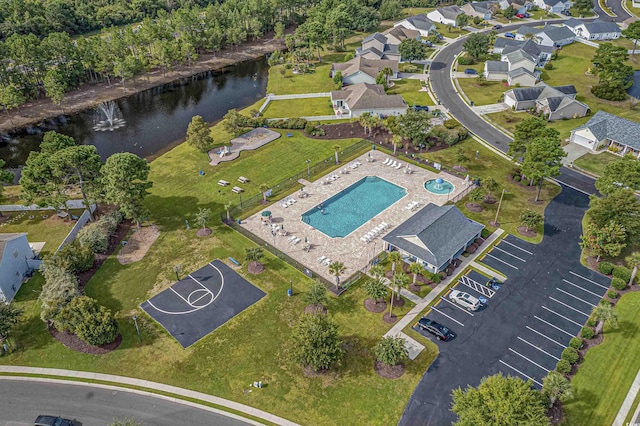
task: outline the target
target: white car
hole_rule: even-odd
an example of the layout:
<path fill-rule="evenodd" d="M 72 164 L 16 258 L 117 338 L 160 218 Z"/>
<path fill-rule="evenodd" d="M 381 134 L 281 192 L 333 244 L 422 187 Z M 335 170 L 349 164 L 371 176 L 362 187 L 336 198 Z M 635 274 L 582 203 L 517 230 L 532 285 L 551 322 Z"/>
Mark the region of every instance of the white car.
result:
<path fill-rule="evenodd" d="M 481 302 L 476 298 L 467 293 L 461 291 L 454 290 L 453 289 L 449 295 L 449 299 L 465 308 L 469 311 L 477 311 L 481 306 Z"/>

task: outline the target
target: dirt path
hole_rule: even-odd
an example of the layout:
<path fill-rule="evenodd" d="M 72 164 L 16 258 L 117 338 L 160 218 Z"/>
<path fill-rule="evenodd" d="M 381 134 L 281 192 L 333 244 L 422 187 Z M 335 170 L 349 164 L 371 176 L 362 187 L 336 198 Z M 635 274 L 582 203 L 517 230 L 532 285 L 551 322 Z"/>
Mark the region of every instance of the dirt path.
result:
<path fill-rule="evenodd" d="M 285 47 L 282 40 L 276 41 L 270 38 L 244 43 L 238 49 L 228 48 L 214 56 L 210 54 L 202 55 L 191 67 L 181 66 L 163 75 L 161 70 L 155 70 L 147 75 L 138 75 L 134 86 L 133 81 L 126 81 L 126 93 L 123 89 L 119 79 L 112 79 L 111 85 L 105 83 L 92 84 L 86 83 L 68 92 L 62 105 L 66 115 L 92 108 L 102 102 L 117 99 L 186 77 L 212 70 L 217 70 L 242 61 L 258 58 L 277 49 L 281 49 Z M 61 115 L 63 110 L 59 107 L 54 105 L 49 99 L 45 98 L 29 102 L 9 113 L 14 124 L 4 112 L 0 116 L 0 131 L 7 131 L 38 123 L 43 120 Z"/>

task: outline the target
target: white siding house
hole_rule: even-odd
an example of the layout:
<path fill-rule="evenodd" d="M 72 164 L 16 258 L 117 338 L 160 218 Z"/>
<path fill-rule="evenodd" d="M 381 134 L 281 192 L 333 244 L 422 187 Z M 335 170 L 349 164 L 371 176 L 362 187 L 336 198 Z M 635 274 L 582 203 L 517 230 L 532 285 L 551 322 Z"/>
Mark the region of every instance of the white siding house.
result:
<path fill-rule="evenodd" d="M 0 234 L 0 301 L 11 302 L 18 291 L 23 281 L 32 270 L 39 268 L 41 261 L 35 259 L 35 256 L 27 240 L 27 233 L 12 233 L 8 234 Z"/>

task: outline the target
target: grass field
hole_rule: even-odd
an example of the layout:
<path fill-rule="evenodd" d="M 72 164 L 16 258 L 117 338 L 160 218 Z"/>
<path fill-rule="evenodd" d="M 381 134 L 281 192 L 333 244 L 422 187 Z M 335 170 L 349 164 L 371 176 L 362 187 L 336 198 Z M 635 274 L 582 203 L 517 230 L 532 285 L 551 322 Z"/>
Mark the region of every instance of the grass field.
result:
<path fill-rule="evenodd" d="M 505 88 L 500 81 L 484 81 L 482 85 L 479 85 L 475 77 L 473 78 L 459 78 L 458 83 L 463 91 L 470 100 L 474 102 L 475 105 L 486 105 L 498 103 L 501 95 Z"/>
<path fill-rule="evenodd" d="M 640 330 L 638 323 L 637 313 L 640 308 L 640 293 L 629 293 L 621 298 L 615 307 L 619 320 L 619 328 L 613 329 L 605 327 L 605 339 L 602 344 L 589 350 L 577 373 L 572 380 L 575 397 L 564 404 L 567 425 L 594 426 L 612 423 L 640 367 L 640 358 L 630 355 L 638 353 L 640 349 Z"/>
<path fill-rule="evenodd" d="M 267 118 L 276 118 L 299 117 L 310 116 L 333 115 L 334 112 L 331 106 L 331 102 L 330 98 L 308 98 L 306 99 L 295 99 L 271 101 L 267 107 L 263 112 L 263 116 Z"/>
<path fill-rule="evenodd" d="M 450 27 L 446 25 L 441 23 L 435 22 L 436 27 L 438 32 L 444 37 L 454 39 L 469 33 L 468 31 L 457 27 Z"/>
<path fill-rule="evenodd" d="M 620 160 L 621 157 L 605 151 L 599 154 L 588 153 L 579 158 L 574 161 L 574 164 L 578 167 L 585 170 L 598 176 L 602 174 L 606 165 Z"/>
<path fill-rule="evenodd" d="M 394 81 L 394 86 L 387 90 L 387 94 L 400 94 L 409 106 L 418 105 L 424 105 L 431 106 L 435 104 L 426 91 L 420 92 L 422 85 L 422 81 L 413 79 L 403 79 L 401 80 Z"/>

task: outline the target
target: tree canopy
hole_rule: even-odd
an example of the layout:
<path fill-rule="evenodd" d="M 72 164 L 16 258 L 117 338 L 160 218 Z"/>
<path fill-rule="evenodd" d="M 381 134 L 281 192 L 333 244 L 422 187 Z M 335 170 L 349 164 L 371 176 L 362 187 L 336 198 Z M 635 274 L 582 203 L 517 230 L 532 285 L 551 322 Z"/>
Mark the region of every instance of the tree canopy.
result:
<path fill-rule="evenodd" d="M 602 226 L 596 226 L 593 222 L 589 222 L 584 228 L 580 244 L 581 248 L 587 250 L 597 257 L 598 262 L 602 256 L 617 257 L 626 246 L 627 236 L 626 230 L 619 224 L 612 221 Z"/>
<path fill-rule="evenodd" d="M 622 158 L 606 165 L 604 170 L 600 177 L 596 180 L 596 187 L 603 195 L 608 195 L 615 191 L 626 188 L 636 191 L 640 190 L 640 161 L 628 156 L 623 156 Z"/>
<path fill-rule="evenodd" d="M 118 332 L 117 324 L 111 312 L 105 307 L 100 305 L 93 299 L 86 296 L 79 296 L 74 298 L 66 305 L 60 311 L 56 316 L 56 327 L 67 331 L 74 334 L 87 343 L 94 345 L 101 345 L 112 342 L 116 339 Z"/>
<path fill-rule="evenodd" d="M 596 227 L 603 228 L 610 223 L 618 224 L 625 229 L 627 238 L 624 242 L 629 242 L 640 236 L 640 206 L 634 192 L 629 189 L 621 189 L 603 197 L 590 196 L 590 207 L 587 213 L 588 218 L 592 221 Z"/>
<path fill-rule="evenodd" d="M 304 314 L 298 323 L 294 326 L 291 338 L 291 354 L 294 361 L 315 371 L 323 369 L 327 369 L 334 365 L 339 365 L 344 354 L 342 347 L 342 340 L 339 336 L 338 331 L 338 325 L 325 315 Z"/>
<path fill-rule="evenodd" d="M 636 20 L 628 25 L 627 29 L 622 30 L 622 35 L 628 39 L 634 41 L 634 52 L 636 49 L 637 43 L 640 38 L 640 21 Z"/>
<path fill-rule="evenodd" d="M 191 122 L 188 127 L 187 132 L 186 142 L 190 145 L 202 152 L 206 152 L 212 146 L 214 141 L 211 135 L 211 132 L 201 116 L 197 115 L 193 117 Z"/>
<path fill-rule="evenodd" d="M 429 128 L 429 123 L 430 117 L 429 113 L 420 110 L 408 109 L 406 113 L 397 119 L 398 129 L 398 134 L 406 138 L 410 139 L 415 146 L 419 146 L 421 144 L 427 145 L 427 140 Z"/>
<path fill-rule="evenodd" d="M 402 59 L 411 63 L 416 60 L 421 60 L 425 59 L 426 55 L 426 50 L 424 45 L 418 39 L 406 38 L 408 39 L 402 40 L 398 48 L 401 55 Z"/>
<path fill-rule="evenodd" d="M 536 138 L 527 145 L 522 164 L 522 173 L 533 181 L 538 183 L 538 189 L 535 200 L 538 201 L 544 179 L 548 177 L 554 177 L 560 174 L 561 161 L 567 154 L 563 149 L 559 137 L 550 137 L 540 137 Z"/>
<path fill-rule="evenodd" d="M 148 180 L 149 166 L 146 160 L 141 158 L 134 154 L 128 153 L 117 153 L 109 157 L 102 168 L 102 176 L 101 180 L 105 201 L 113 203 L 117 205 L 127 219 L 133 220 L 139 223 L 141 219 L 147 215 L 147 210 L 144 204 L 144 199 L 148 194 L 147 190 L 153 185 Z"/>
<path fill-rule="evenodd" d="M 533 117 L 527 117 L 515 126 L 513 140 L 509 145 L 508 154 L 516 159 L 520 159 L 524 157 L 528 144 L 537 138 L 559 138 L 559 133 L 557 130 L 547 127 L 547 123 L 543 118 L 531 116 Z"/>
<path fill-rule="evenodd" d="M 463 44 L 463 49 L 472 57 L 477 60 L 484 57 L 488 54 L 490 46 L 490 38 L 488 34 L 480 33 L 472 33 Z"/>
<path fill-rule="evenodd" d="M 597 48 L 592 62 L 598 74 L 599 79 L 599 83 L 591 88 L 591 92 L 596 96 L 603 99 L 617 101 L 624 100 L 628 96 L 626 90 L 632 85 L 633 67 L 626 64 L 628 57 L 627 49 L 610 43 L 603 43 Z"/>

